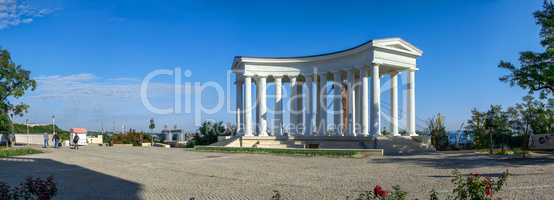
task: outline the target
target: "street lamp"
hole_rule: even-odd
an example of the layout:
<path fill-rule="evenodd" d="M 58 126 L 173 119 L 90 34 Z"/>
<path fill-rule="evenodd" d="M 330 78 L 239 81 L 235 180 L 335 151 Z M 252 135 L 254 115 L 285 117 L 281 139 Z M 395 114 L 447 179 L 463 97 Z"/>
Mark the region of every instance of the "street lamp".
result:
<path fill-rule="evenodd" d="M 27 119 L 25 120 L 27 131 L 27 146 L 31 145 L 30 144 L 29 129 L 29 119 Z"/>
<path fill-rule="evenodd" d="M 53 134 L 55 134 L 55 115 L 52 115 L 52 122 Z"/>

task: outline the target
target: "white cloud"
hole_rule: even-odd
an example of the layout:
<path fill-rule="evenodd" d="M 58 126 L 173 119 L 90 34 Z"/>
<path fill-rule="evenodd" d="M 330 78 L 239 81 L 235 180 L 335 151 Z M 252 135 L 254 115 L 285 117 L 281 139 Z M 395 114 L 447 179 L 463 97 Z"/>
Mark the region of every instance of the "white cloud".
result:
<path fill-rule="evenodd" d="M 86 98 L 103 99 L 108 100 L 127 99 L 140 100 L 140 95 L 141 79 L 128 77 L 110 78 L 102 78 L 89 73 L 80 73 L 82 74 L 60 75 L 41 76 L 34 78 L 37 82 L 37 89 L 30 94 L 29 97 L 43 99 L 57 99 Z M 151 82 L 148 86 L 148 95 L 150 98 L 154 98 L 162 96 L 169 97 L 174 94 L 174 85 L 171 83 Z M 191 88 L 182 87 L 184 92 L 190 92 Z"/>
<path fill-rule="evenodd" d="M 147 130 L 146 123 L 153 116 L 158 124 L 177 124 L 181 127 L 191 127 L 195 126 L 196 115 L 185 113 L 186 104 L 196 102 L 196 95 L 203 95 L 201 103 L 206 103 L 206 108 L 215 105 L 215 89 L 208 89 L 205 94 L 195 83 L 183 81 L 181 99 L 182 113 L 158 114 L 150 112 L 143 103 L 141 96 L 141 87 L 143 79 L 139 77 L 122 77 L 110 78 L 88 73 L 79 74 L 59 75 L 49 75 L 32 77 L 37 81 L 37 89 L 28 93 L 21 99 L 16 100 L 30 105 L 29 113 L 24 117 L 17 119 L 21 121 L 28 119 L 37 123 L 47 123 L 52 115 L 56 115 L 56 123 L 66 128 L 77 127 L 83 127 L 98 130 L 102 127 L 111 129 L 112 126 L 124 124 L 130 127 Z M 163 79 L 152 79 L 148 86 L 147 99 L 157 108 L 172 108 L 180 100 L 175 99 L 175 86 L 171 80 Z M 209 119 L 217 115 L 203 115 L 200 119 Z M 192 104 L 193 112 L 196 104 Z M 185 95 L 190 95 L 188 99 Z"/>
<path fill-rule="evenodd" d="M 15 26 L 22 24 L 27 24 L 33 22 L 34 18 L 42 17 L 51 13 L 55 10 L 51 9 L 40 9 L 31 7 L 27 2 L 23 1 L 23 2 L 15 0 L 0 0 L 0 30 L 10 27 Z"/>
<path fill-rule="evenodd" d="M 68 98 L 95 97 L 95 98 L 108 97 L 114 97 L 127 98 L 131 96 L 137 96 L 139 91 L 139 84 L 132 84 L 120 83 L 116 81 L 110 81 L 99 78 L 92 74 L 86 73 L 81 74 L 63 75 L 40 76 L 36 78 L 37 84 L 37 89 L 30 97 L 44 99 L 59 98 L 63 99 Z"/>

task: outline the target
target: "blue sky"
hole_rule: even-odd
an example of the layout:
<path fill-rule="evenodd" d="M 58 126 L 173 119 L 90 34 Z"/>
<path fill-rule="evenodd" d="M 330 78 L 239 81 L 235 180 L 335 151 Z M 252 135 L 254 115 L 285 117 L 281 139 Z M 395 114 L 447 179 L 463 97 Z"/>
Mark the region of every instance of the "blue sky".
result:
<path fill-rule="evenodd" d="M 418 61 L 419 68 L 416 86 L 418 119 L 426 119 L 439 112 L 446 116 L 448 128 L 455 129 L 467 119 L 472 108 L 485 109 L 491 104 L 512 105 L 520 100 L 527 92 L 498 81 L 498 77 L 506 73 L 496 67 L 501 59 L 517 61 L 519 51 L 540 49 L 538 31 L 532 12 L 541 8 L 542 0 L 511 1 L 479 0 L 444 1 L 440 0 L 414 1 L 227 1 L 88 1 L 51 0 L 29 1 L 0 0 L 0 46 L 9 50 L 17 63 L 32 71 L 32 76 L 39 81 L 39 88 L 22 99 L 31 105 L 30 112 L 18 120 L 28 119 L 36 123 L 48 123 L 52 114 L 57 115 L 57 121 L 63 128 L 82 127 L 92 129 L 120 127 L 123 123 L 130 127 L 146 130 L 149 117 L 155 117 L 159 128 L 164 124 L 193 128 L 191 114 L 156 115 L 148 112 L 137 97 L 141 80 L 152 70 L 180 67 L 193 73 L 185 80 L 196 82 L 214 81 L 225 85 L 228 70 L 235 55 L 275 56 L 310 55 L 345 49 L 374 38 L 401 37 L 424 51 L 424 55 Z M 150 90 L 152 101 L 159 106 L 168 105 L 173 98 L 168 79 L 155 79 L 158 85 Z M 204 118 L 234 122 L 234 116 L 224 110 Z M 209 93 L 204 95 L 210 105 Z"/>

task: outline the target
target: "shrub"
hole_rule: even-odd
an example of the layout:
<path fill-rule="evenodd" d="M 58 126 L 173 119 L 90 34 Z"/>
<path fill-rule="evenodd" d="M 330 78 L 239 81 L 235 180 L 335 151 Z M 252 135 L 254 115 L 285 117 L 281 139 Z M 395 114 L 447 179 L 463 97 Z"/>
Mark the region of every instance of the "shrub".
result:
<path fill-rule="evenodd" d="M 443 116 L 439 113 L 434 117 L 430 119 L 427 123 L 428 125 L 427 130 L 426 130 L 429 135 L 431 135 L 431 142 L 434 147 L 438 150 L 445 150 L 448 146 L 448 136 L 446 130 L 445 121 Z"/>
<path fill-rule="evenodd" d="M 383 189 L 380 185 L 376 185 L 373 189 L 372 191 L 367 191 L 360 194 L 359 195 L 355 200 L 405 200 L 406 198 L 407 193 L 403 191 L 401 191 L 399 186 L 393 186 L 393 191 L 387 191 Z"/>
<path fill-rule="evenodd" d="M 17 200 L 21 199 L 27 200 L 31 199 L 42 200 L 50 200 L 56 195 L 57 191 L 57 187 L 53 177 L 51 176 L 44 180 L 40 178 L 35 178 L 29 177 L 25 179 L 25 181 L 14 187 L 11 187 L 5 183 L 0 182 L 0 200 Z"/>
<path fill-rule="evenodd" d="M 501 190 L 505 183 L 509 174 L 508 171 L 504 172 L 500 177 L 495 180 L 488 177 L 484 177 L 477 173 L 473 173 L 468 176 L 464 176 L 456 170 L 453 173 L 454 177 L 452 181 L 454 183 L 455 187 L 450 195 L 445 198 L 448 200 L 495 200 L 494 195 Z M 376 185 L 373 189 L 358 194 L 358 196 L 353 200 L 405 200 L 407 197 L 407 193 L 401 190 L 398 185 L 394 186 L 393 187 L 392 191 L 387 191 L 381 185 Z M 429 200 L 439 200 L 438 193 L 434 190 L 432 190 L 429 196 Z M 272 200 L 279 200 L 282 198 L 278 190 L 273 190 Z M 345 198 L 348 200 L 350 199 L 350 195 Z"/>
<path fill-rule="evenodd" d="M 280 192 L 276 190 L 274 190 L 272 196 L 272 200 L 280 200 L 281 198 Z"/>
<path fill-rule="evenodd" d="M 198 130 L 198 133 L 194 134 L 191 140 L 187 143 L 186 147 L 189 148 L 193 147 L 197 145 L 208 145 L 217 142 L 218 136 L 230 136 L 236 134 L 236 127 L 229 125 L 224 126 L 222 121 L 218 122 L 204 121 Z"/>
<path fill-rule="evenodd" d="M 456 186 L 451 193 L 455 194 L 454 199 L 463 200 L 469 199 L 474 200 L 492 200 L 495 193 L 499 192 L 503 186 L 508 176 L 508 171 L 504 172 L 497 180 L 494 180 L 489 177 L 484 177 L 477 173 L 473 173 L 465 177 L 461 175 L 458 171 L 454 171 L 453 174 L 455 177 L 452 181 Z"/>
<path fill-rule="evenodd" d="M 42 153 L 42 151 L 30 148 L 15 148 L 17 149 L 9 148 L 3 148 L 1 149 L 0 150 L 0 158 L 4 157 L 8 157 L 24 155 L 31 154 Z"/>
<path fill-rule="evenodd" d="M 140 132 L 128 132 L 130 133 L 112 135 L 111 140 L 112 144 L 133 144 L 133 146 L 141 146 L 143 142 L 151 142 L 151 136 Z"/>

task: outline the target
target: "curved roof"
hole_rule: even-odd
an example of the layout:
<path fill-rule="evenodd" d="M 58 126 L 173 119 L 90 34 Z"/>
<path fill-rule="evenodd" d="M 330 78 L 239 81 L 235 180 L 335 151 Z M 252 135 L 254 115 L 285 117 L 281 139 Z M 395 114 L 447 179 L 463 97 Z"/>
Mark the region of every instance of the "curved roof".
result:
<path fill-rule="evenodd" d="M 343 50 L 321 54 L 304 56 L 274 57 L 245 56 L 235 56 L 232 68 L 236 68 L 238 64 L 243 63 L 283 63 L 304 62 L 321 61 L 340 57 L 357 53 L 361 51 L 367 50 L 371 48 L 376 49 L 376 48 L 385 49 L 408 55 L 415 57 L 421 56 L 423 52 L 411 44 L 407 42 L 400 38 L 385 38 L 383 39 L 370 40 L 354 47 Z"/>
<path fill-rule="evenodd" d="M 349 51 L 362 47 L 365 45 L 369 44 L 374 40 L 370 40 L 354 47 L 349 48 L 347 49 L 331 52 L 313 55 L 301 56 L 291 56 L 273 57 L 253 56 L 235 56 L 235 59 L 246 58 L 251 58 L 270 59 L 288 59 L 307 58 L 311 58 L 325 56 L 343 53 Z"/>

